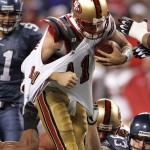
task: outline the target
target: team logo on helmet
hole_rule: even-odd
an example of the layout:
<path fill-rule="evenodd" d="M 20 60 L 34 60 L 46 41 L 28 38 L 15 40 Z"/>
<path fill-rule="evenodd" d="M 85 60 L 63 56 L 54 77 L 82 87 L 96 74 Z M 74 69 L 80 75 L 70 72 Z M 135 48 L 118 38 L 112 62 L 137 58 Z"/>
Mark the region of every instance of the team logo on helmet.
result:
<path fill-rule="evenodd" d="M 80 14 L 82 12 L 82 8 L 79 2 L 77 1 L 79 0 L 74 0 L 73 4 L 73 8 L 76 13 Z"/>

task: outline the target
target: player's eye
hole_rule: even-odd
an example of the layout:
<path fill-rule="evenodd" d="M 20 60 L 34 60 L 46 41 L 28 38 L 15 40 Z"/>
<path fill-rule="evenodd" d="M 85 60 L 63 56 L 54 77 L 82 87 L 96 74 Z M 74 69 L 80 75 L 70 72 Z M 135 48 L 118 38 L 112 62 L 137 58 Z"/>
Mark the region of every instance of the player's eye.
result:
<path fill-rule="evenodd" d="M 0 15 L 5 16 L 9 15 L 7 16 L 13 16 L 17 15 L 16 12 L 0 12 Z"/>

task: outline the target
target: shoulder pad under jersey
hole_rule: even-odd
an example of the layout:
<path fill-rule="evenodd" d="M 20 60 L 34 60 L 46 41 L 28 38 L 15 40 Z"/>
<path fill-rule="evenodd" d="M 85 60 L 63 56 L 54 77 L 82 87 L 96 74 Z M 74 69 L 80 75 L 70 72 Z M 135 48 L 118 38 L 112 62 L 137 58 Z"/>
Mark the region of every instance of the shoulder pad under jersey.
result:
<path fill-rule="evenodd" d="M 61 39 L 64 39 L 66 41 L 71 45 L 72 49 L 75 49 L 76 45 L 77 47 L 80 41 L 81 43 L 81 41 L 75 33 L 71 25 L 68 21 L 66 17 L 64 16 L 63 16 L 59 18 L 52 17 L 48 17 L 45 21 L 41 21 L 47 23 L 49 26 L 49 31 L 54 38 L 55 43 L 56 42 Z"/>

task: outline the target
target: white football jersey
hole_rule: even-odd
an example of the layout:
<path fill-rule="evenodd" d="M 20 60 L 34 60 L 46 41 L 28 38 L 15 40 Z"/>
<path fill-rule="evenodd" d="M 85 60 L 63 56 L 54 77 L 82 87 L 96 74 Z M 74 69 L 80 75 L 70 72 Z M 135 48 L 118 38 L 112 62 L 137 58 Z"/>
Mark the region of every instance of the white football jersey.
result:
<path fill-rule="evenodd" d="M 71 110 L 70 114 L 74 115 L 76 107 L 75 106 L 76 102 L 80 103 L 86 108 L 88 115 L 92 116 L 93 112 L 92 88 L 92 79 L 93 73 L 95 66 L 95 59 L 93 53 L 95 44 L 96 44 L 103 39 L 107 39 L 108 31 L 110 33 L 112 20 L 110 20 L 107 28 L 100 38 L 96 39 L 97 40 L 92 40 L 85 38 L 83 40 L 78 46 L 77 48 L 66 55 L 48 64 L 43 64 L 41 58 L 41 52 L 43 43 L 45 36 L 45 34 L 43 37 L 36 51 L 35 49 L 24 61 L 22 65 L 22 71 L 25 75 L 24 83 L 22 84 L 25 84 L 24 97 L 25 95 L 25 101 L 29 101 L 30 100 L 35 101 L 40 92 L 47 86 L 57 87 L 58 88 L 66 93 L 70 99 L 70 104 L 68 109 Z M 77 74 L 78 79 L 77 83 L 74 88 L 69 89 L 61 86 L 56 82 L 55 81 L 51 81 L 47 82 L 46 79 L 54 72 L 66 72 L 68 67 L 73 69 L 72 71 Z M 32 79 L 31 76 L 31 69 L 32 71 Z"/>

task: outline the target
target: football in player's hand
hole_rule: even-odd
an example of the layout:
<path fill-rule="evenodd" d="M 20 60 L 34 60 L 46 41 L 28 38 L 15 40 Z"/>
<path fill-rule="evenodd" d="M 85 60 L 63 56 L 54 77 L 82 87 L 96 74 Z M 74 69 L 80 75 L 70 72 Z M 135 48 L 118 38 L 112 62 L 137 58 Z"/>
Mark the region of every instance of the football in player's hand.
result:
<path fill-rule="evenodd" d="M 101 41 L 95 45 L 94 50 L 94 55 L 102 57 L 105 57 L 101 55 L 98 50 L 100 50 L 108 54 L 111 54 L 113 51 L 112 42 L 114 45 L 115 46 L 121 51 L 121 49 L 119 45 L 115 42 L 111 40 L 104 40 L 102 41 Z"/>

